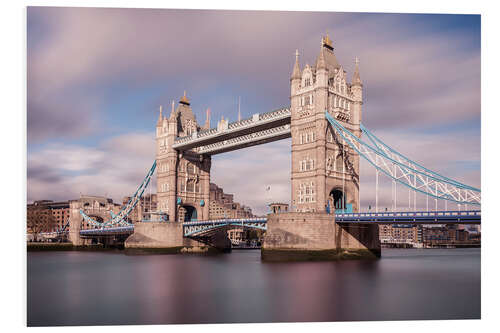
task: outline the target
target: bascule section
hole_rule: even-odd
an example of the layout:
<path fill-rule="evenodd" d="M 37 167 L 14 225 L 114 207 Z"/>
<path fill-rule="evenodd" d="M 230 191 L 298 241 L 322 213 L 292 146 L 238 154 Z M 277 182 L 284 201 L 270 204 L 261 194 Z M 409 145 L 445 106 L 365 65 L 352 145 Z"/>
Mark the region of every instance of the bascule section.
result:
<path fill-rule="evenodd" d="M 336 132 L 325 118 L 325 110 L 352 132 L 361 135 L 360 127 L 362 110 L 362 87 L 357 58 L 355 71 L 349 84 L 346 70 L 338 62 L 334 52 L 333 43 L 327 34 L 321 41 L 319 53 L 313 66 L 308 64 L 301 70 L 299 63 L 299 55 L 297 50 L 291 80 L 291 126 L 292 148 L 292 206 L 296 212 L 359 212 L 359 156 Z"/>

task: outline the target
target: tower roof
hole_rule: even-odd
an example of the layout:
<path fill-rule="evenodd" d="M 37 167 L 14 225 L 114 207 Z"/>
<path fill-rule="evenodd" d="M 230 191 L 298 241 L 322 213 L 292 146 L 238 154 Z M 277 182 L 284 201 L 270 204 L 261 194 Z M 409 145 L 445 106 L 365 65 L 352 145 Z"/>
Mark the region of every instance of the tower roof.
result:
<path fill-rule="evenodd" d="M 321 43 L 321 47 L 320 52 L 316 60 L 315 67 L 318 68 L 326 68 L 330 73 L 330 75 L 334 75 L 335 69 L 341 68 L 335 56 L 333 49 L 332 42 L 327 33 L 327 36 L 322 38 Z"/>
<path fill-rule="evenodd" d="M 184 93 L 183 98 L 182 96 L 179 102 L 186 105 L 190 105 L 190 101 L 189 100 L 186 96 L 186 91 L 184 91 Z"/>

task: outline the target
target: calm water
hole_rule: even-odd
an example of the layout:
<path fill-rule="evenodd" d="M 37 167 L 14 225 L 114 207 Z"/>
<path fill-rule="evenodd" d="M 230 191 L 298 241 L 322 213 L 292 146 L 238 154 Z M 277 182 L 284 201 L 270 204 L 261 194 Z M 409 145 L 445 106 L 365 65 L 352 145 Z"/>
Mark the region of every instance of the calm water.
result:
<path fill-rule="evenodd" d="M 28 326 L 49 325 L 161 324 L 174 323 L 219 323 L 390 320 L 480 318 L 480 249 L 385 249 L 381 260 L 373 261 L 308 262 L 298 263 L 261 263 L 259 250 L 241 250 L 218 256 L 148 255 L 126 255 L 122 252 L 28 252 Z"/>

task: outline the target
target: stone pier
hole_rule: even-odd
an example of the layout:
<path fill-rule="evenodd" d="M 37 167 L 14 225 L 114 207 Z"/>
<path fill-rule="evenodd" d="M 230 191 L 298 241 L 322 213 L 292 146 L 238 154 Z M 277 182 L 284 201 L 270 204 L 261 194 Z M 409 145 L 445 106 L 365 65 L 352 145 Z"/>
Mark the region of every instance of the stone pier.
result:
<path fill-rule="evenodd" d="M 267 229 L 261 251 L 261 256 L 264 261 L 286 261 L 309 260 L 361 259 L 368 258 L 374 259 L 380 257 L 380 244 L 377 225 L 359 225 L 349 226 L 336 223 L 334 214 L 318 213 L 312 213 L 286 212 L 288 213 L 268 214 Z"/>

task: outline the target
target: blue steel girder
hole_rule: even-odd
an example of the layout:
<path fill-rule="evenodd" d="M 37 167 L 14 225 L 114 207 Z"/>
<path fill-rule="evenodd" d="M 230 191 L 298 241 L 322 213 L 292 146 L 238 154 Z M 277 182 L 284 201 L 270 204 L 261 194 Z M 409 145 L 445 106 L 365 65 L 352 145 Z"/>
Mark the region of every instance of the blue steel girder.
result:
<path fill-rule="evenodd" d="M 348 130 L 326 111 L 325 116 L 328 121 L 334 129 L 348 145 L 380 172 L 412 190 L 434 198 L 446 200 L 460 204 L 481 205 L 481 194 L 479 189 L 464 184 L 441 175 L 426 168 L 417 163 L 412 161 L 388 146 L 361 125 L 362 130 L 368 137 L 372 144 L 367 143 Z"/>
<path fill-rule="evenodd" d="M 347 223 L 363 223 L 386 224 L 400 223 L 417 224 L 481 224 L 481 211 L 475 210 L 470 211 L 428 211 L 406 212 L 381 212 L 345 213 L 335 214 L 335 221 L 342 224 Z"/>
<path fill-rule="evenodd" d="M 230 219 L 210 220 L 206 221 L 186 222 L 183 223 L 183 231 L 184 237 L 192 236 L 204 233 L 215 229 L 222 228 L 228 226 L 238 226 L 250 228 L 263 230 L 267 230 L 267 218 L 253 218 L 249 219 Z"/>
<path fill-rule="evenodd" d="M 156 159 L 148 172 L 146 176 L 138 188 L 125 206 L 123 206 L 117 214 L 112 214 L 110 219 L 102 223 L 95 220 L 91 217 L 86 214 L 83 210 L 80 210 L 80 213 L 85 221 L 94 226 L 103 227 L 108 227 L 117 225 L 126 226 L 132 225 L 125 220 L 135 207 L 140 200 L 145 190 L 149 184 L 152 177 L 156 168 Z"/>
<path fill-rule="evenodd" d="M 290 127 L 291 114 L 290 107 L 284 107 L 273 111 L 259 114 L 255 114 L 250 118 L 209 129 L 193 133 L 187 136 L 175 138 L 173 148 L 180 151 L 186 151 L 191 150 L 198 154 L 213 155 L 242 148 L 282 139 L 286 138 L 291 136 Z"/>

